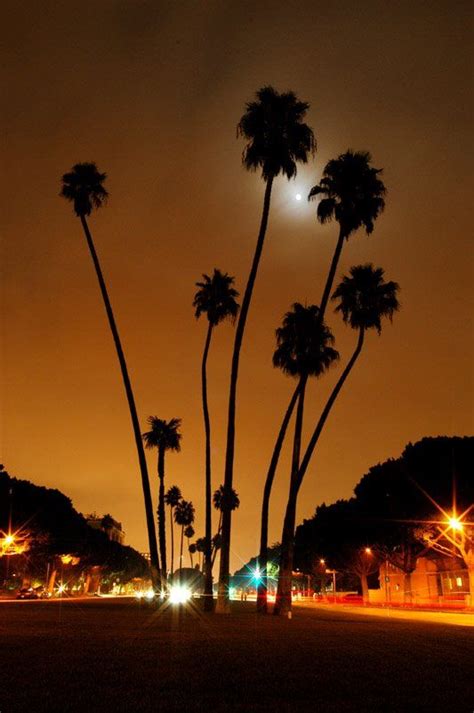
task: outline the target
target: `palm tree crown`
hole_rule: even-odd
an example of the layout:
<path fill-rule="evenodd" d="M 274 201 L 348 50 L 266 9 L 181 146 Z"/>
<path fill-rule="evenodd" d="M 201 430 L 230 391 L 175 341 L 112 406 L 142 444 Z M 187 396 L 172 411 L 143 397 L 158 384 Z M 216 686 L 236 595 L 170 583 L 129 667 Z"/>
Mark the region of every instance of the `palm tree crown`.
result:
<path fill-rule="evenodd" d="M 332 300 L 340 300 L 335 311 L 341 312 L 345 323 L 349 323 L 353 329 L 376 329 L 379 334 L 381 333 L 381 319 L 386 316 L 392 321 L 393 315 L 400 307 L 397 297 L 399 285 L 394 281 L 384 282 L 384 269 L 375 267 L 371 264 L 353 266 L 350 270 L 350 276 L 344 276 L 341 282 L 332 295 Z"/>
<path fill-rule="evenodd" d="M 308 199 L 322 196 L 317 208 L 318 219 L 322 224 L 334 219 L 340 224 L 341 230 L 345 238 L 358 229 L 363 226 L 368 234 L 372 233 L 376 219 L 385 207 L 384 197 L 386 193 L 385 186 L 378 176 L 382 173 L 382 169 L 377 169 L 370 166 L 371 156 L 369 152 L 356 152 L 349 151 L 328 162 L 324 169 L 323 176 L 319 184 L 311 189 Z"/>
<path fill-rule="evenodd" d="M 222 512 L 226 511 L 232 511 L 238 508 L 240 504 L 240 500 L 236 490 L 232 488 L 228 494 L 223 484 L 220 487 L 213 493 L 213 501 L 214 507 Z"/>
<path fill-rule="evenodd" d="M 181 419 L 173 418 L 168 422 L 155 416 L 150 416 L 147 421 L 151 427 L 150 431 L 143 434 L 143 438 L 145 443 L 146 448 L 163 448 L 165 451 L 168 450 L 179 452 L 181 448 L 180 443 L 181 439 L 181 435 L 178 431 L 181 425 Z"/>
<path fill-rule="evenodd" d="M 326 370 L 339 358 L 338 352 L 330 346 L 334 343 L 334 338 L 329 328 L 321 322 L 319 309 L 316 305 L 304 306 L 299 303 L 294 303 L 291 311 L 287 312 L 284 317 L 282 326 L 276 330 L 277 346 L 273 356 L 273 363 L 275 367 L 279 367 L 287 374 L 293 376 L 314 376 L 318 377 Z"/>
<path fill-rule="evenodd" d="M 203 273 L 203 282 L 197 282 L 196 285 L 199 289 L 196 293 L 193 302 L 196 318 L 200 317 L 202 313 L 207 314 L 208 320 L 214 327 L 224 320 L 228 318 L 234 321 L 238 313 L 239 305 L 235 299 L 240 295 L 232 286 L 234 282 L 234 278 L 225 273 L 215 268 L 212 277 Z"/>
<path fill-rule="evenodd" d="M 299 101 L 293 92 L 278 93 L 272 86 L 265 86 L 256 92 L 256 100 L 246 104 L 246 110 L 237 127 L 237 133 L 247 140 L 242 159 L 246 169 L 254 171 L 261 168 L 264 180 L 282 173 L 289 179 L 297 174 L 296 162 L 300 161 L 304 163 L 308 162 L 308 154 L 315 154 L 316 144 L 313 132 L 303 121 L 309 106 L 306 102 Z"/>
<path fill-rule="evenodd" d="M 169 506 L 173 508 L 177 505 L 182 498 L 182 495 L 179 486 L 171 486 L 166 493 L 164 497 L 165 503 Z"/>
<path fill-rule="evenodd" d="M 178 503 L 175 508 L 174 515 L 174 519 L 177 525 L 184 527 L 191 525 L 194 521 L 195 513 L 195 509 L 191 501 L 187 501 L 182 499 Z"/>
<path fill-rule="evenodd" d="M 89 216 L 94 208 L 98 209 L 107 201 L 108 193 L 103 184 L 108 174 L 99 172 L 95 163 L 79 163 L 74 165 L 71 171 L 63 175 L 62 180 L 62 189 L 59 195 L 73 203 L 75 212 L 77 216 Z"/>

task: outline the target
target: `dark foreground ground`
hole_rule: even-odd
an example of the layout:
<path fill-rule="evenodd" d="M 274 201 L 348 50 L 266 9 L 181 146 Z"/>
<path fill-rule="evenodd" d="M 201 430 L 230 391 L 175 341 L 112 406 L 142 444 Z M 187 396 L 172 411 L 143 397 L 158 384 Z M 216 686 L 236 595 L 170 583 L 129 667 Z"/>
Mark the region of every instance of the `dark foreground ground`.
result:
<path fill-rule="evenodd" d="M 236 604 L 231 616 L 211 616 L 191 611 L 169 610 L 159 615 L 152 607 L 128 600 L 93 600 L 76 602 L 24 602 L 0 604 L 0 713 L 27 713 L 135 711 L 296 711 L 408 713 L 452 711 L 471 713 L 474 709 L 473 628 L 419 622 L 381 619 L 325 609 L 295 608 L 292 621 L 254 615 L 252 603 Z"/>

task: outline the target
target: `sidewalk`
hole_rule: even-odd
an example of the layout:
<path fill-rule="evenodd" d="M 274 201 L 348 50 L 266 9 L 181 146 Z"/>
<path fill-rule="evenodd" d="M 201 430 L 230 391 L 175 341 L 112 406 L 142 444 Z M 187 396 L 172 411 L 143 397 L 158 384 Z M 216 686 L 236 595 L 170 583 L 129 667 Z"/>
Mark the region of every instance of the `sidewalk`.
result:
<path fill-rule="evenodd" d="M 356 606 L 348 604 L 320 603 L 316 603 L 312 601 L 298 601 L 294 605 L 317 609 L 322 608 L 340 612 L 366 616 L 372 616 L 386 619 L 403 620 L 410 620 L 452 625 L 474 627 L 474 611 L 454 611 L 409 609 L 386 606 Z"/>

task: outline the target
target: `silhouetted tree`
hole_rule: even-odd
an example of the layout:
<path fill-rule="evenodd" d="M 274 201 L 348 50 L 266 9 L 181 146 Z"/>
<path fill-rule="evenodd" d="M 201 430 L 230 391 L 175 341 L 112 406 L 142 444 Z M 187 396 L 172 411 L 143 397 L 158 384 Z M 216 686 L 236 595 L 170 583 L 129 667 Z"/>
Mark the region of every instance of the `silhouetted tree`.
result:
<path fill-rule="evenodd" d="M 318 198 L 317 216 L 322 225 L 334 219 L 339 223 L 339 235 L 320 305 L 321 316 L 323 320 L 344 242 L 360 228 L 364 227 L 367 234 L 371 234 L 374 229 L 374 222 L 385 207 L 384 197 L 386 193 L 385 186 L 379 177 L 383 170 L 370 167 L 371 157 L 369 152 L 354 152 L 350 150 L 336 158 L 329 161 L 325 167 L 320 183 L 311 189 L 308 199 Z"/>
<path fill-rule="evenodd" d="M 294 536 L 297 496 L 315 447 L 336 399 L 362 349 L 366 329 L 376 329 L 380 335 L 381 329 L 381 319 L 386 316 L 391 320 L 395 311 L 399 308 L 397 294 L 399 287 L 395 282 L 384 283 L 384 272 L 382 268 L 375 268 L 370 264 L 351 268 L 349 277 L 344 277 L 334 294 L 334 299 L 340 299 L 336 311 L 342 312 L 344 322 L 349 323 L 351 327 L 359 330 L 359 337 L 356 348 L 333 390 L 320 417 L 300 465 L 294 453 L 289 497 L 285 515 L 282 539 L 282 556 L 277 596 L 274 610 L 274 614 L 286 614 L 291 608 L 291 574 L 293 562 Z"/>
<path fill-rule="evenodd" d="M 158 452 L 158 456 L 157 469 L 159 481 L 158 510 L 158 519 L 160 552 L 163 580 L 167 577 L 166 537 L 165 518 L 165 491 L 164 487 L 165 469 L 165 454 L 167 450 L 178 452 L 180 451 L 181 434 L 178 432 L 181 425 L 181 420 L 177 418 L 172 418 L 168 422 L 155 416 L 148 417 L 148 423 L 151 427 L 150 431 L 143 434 L 143 438 L 146 448 L 157 448 Z"/>
<path fill-rule="evenodd" d="M 170 507 L 170 519 L 171 541 L 171 573 L 173 576 L 174 570 L 174 527 L 173 510 L 182 498 L 181 492 L 178 486 L 171 486 L 166 493 L 164 497 L 165 504 Z"/>
<path fill-rule="evenodd" d="M 233 484 L 236 396 L 240 353 L 246 321 L 263 247 L 269 215 L 271 194 L 274 178 L 281 173 L 290 179 L 296 176 L 298 162 L 307 163 L 309 155 L 314 154 L 316 146 L 313 132 L 303 121 L 309 107 L 307 103 L 299 101 L 293 91 L 280 94 L 272 87 L 265 86 L 257 92 L 255 101 L 247 103 L 245 113 L 238 124 L 237 131 L 247 141 L 242 158 L 244 166 L 251 171 L 261 170 L 263 179 L 266 184 L 261 222 L 254 256 L 243 299 L 236 330 L 232 360 L 228 415 L 224 484 L 229 492 Z M 217 611 L 229 612 L 229 598 L 228 591 L 231 524 L 231 510 L 225 510 L 223 518 L 218 600 Z"/>
<path fill-rule="evenodd" d="M 296 302 L 291 311 L 285 314 L 283 325 L 276 330 L 277 346 L 272 363 L 286 374 L 298 378 L 298 387 L 294 395 L 303 394 L 298 411 L 295 432 L 293 462 L 299 457 L 303 413 L 304 395 L 307 381 L 310 376 L 320 377 L 339 356 L 332 346 L 334 339 L 330 331 L 321 321 L 318 308 L 314 305 L 306 307 Z M 257 609 L 262 613 L 267 611 L 266 589 L 267 585 L 266 574 L 267 567 L 268 523 L 269 503 L 275 472 L 275 468 L 270 468 L 265 483 L 262 507 L 259 569 L 263 572 L 258 588 Z M 285 418 L 289 420 L 289 410 L 293 406 L 291 402 Z"/>
<path fill-rule="evenodd" d="M 202 537 L 197 539 L 195 544 L 196 546 L 196 550 L 199 554 L 199 565 L 200 571 L 202 568 L 202 554 L 205 553 L 206 547 L 206 537 Z M 211 539 L 211 557 L 212 555 L 212 537 Z M 211 558 L 211 562 L 212 564 L 212 560 Z"/>
<path fill-rule="evenodd" d="M 211 431 L 207 392 L 207 360 L 213 332 L 213 328 L 226 319 L 235 321 L 239 308 L 237 301 L 238 293 L 233 287 L 234 278 L 215 268 L 212 278 L 203 273 L 203 282 L 197 282 L 195 286 L 199 288 L 195 295 L 193 303 L 196 319 L 203 313 L 207 315 L 208 323 L 207 333 L 202 362 L 202 399 L 205 430 L 205 536 L 206 540 L 205 559 L 205 597 L 204 606 L 207 611 L 213 608 L 212 555 L 211 549 L 212 527 L 211 497 L 212 493 L 211 466 Z"/>
<path fill-rule="evenodd" d="M 191 547 L 190 540 L 194 535 L 195 533 L 194 527 L 193 529 L 192 525 L 188 525 L 184 530 L 184 536 L 187 538 L 188 542 L 188 551 L 190 552 L 191 566 L 192 568 L 193 566 Z M 194 548 L 194 552 L 196 551 Z"/>
<path fill-rule="evenodd" d="M 220 485 L 213 495 L 213 502 L 215 509 L 220 511 L 219 521 L 217 534 L 220 538 L 222 534 L 222 524 L 225 511 L 232 511 L 238 508 L 240 504 L 240 499 L 235 489 L 226 490 L 225 485 Z M 222 546 L 222 542 L 221 540 L 220 546 Z"/>
<path fill-rule="evenodd" d="M 62 188 L 60 195 L 73 204 L 75 213 L 80 219 L 97 276 L 115 346 L 120 366 L 128 403 L 140 468 L 145 507 L 152 576 L 153 581 L 156 585 L 159 569 L 159 562 L 151 494 L 148 473 L 134 397 L 123 350 L 101 268 L 87 221 L 93 209 L 98 209 L 103 206 L 109 196 L 103 184 L 106 178 L 106 173 L 100 173 L 95 163 L 78 163 L 73 166 L 71 172 L 64 174 L 62 178 Z"/>
<path fill-rule="evenodd" d="M 177 504 L 174 511 L 174 517 L 176 524 L 181 526 L 180 560 L 180 570 L 182 567 L 183 548 L 184 538 L 184 529 L 193 524 L 195 516 L 195 510 L 192 502 L 182 499 Z"/>

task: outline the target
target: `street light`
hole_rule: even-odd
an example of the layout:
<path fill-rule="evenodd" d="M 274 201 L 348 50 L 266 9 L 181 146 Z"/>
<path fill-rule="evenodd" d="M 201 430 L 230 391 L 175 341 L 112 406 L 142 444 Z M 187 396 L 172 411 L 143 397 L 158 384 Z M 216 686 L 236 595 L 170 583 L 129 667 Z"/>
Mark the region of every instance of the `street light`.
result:
<path fill-rule="evenodd" d="M 463 525 L 461 521 L 455 516 L 453 516 L 449 518 L 448 523 L 451 529 L 455 530 L 456 531 L 462 531 L 463 529 Z"/>

